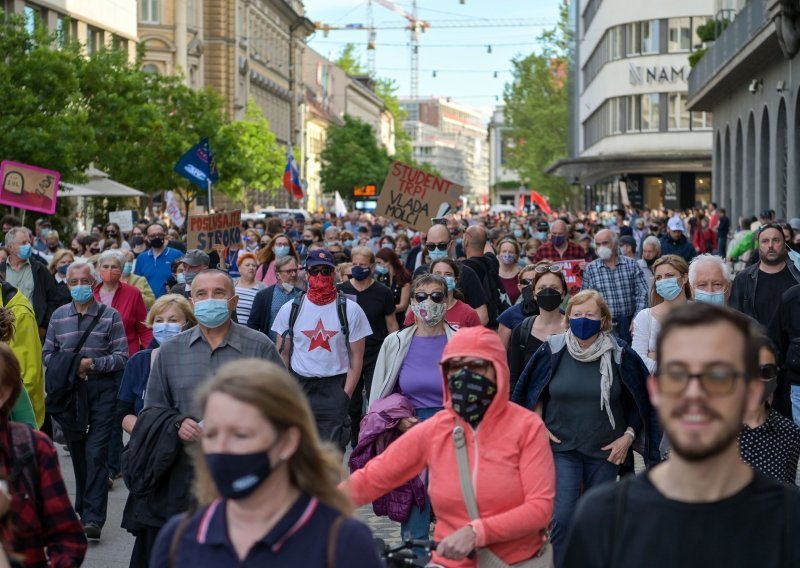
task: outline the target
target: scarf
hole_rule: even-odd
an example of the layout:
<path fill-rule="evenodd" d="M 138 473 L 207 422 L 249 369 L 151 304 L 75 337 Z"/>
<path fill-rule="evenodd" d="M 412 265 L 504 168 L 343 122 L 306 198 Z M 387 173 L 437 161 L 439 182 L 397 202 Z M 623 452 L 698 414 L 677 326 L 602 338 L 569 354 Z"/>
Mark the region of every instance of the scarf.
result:
<path fill-rule="evenodd" d="M 605 409 L 607 413 L 612 429 L 615 428 L 615 422 L 610 403 L 610 394 L 613 378 L 613 372 L 611 360 L 612 354 L 616 346 L 614 340 L 608 332 L 601 332 L 597 339 L 587 350 L 583 351 L 577 339 L 570 331 L 566 331 L 566 344 L 569 354 L 577 361 L 585 363 L 595 361 L 600 357 L 601 391 L 600 410 Z"/>
<path fill-rule="evenodd" d="M 333 302 L 337 294 L 337 290 L 334 283 L 334 274 L 326 276 L 322 274 L 312 275 L 309 274 L 307 278 L 309 285 L 307 295 L 308 299 L 313 303 L 319 306 L 323 306 Z"/>

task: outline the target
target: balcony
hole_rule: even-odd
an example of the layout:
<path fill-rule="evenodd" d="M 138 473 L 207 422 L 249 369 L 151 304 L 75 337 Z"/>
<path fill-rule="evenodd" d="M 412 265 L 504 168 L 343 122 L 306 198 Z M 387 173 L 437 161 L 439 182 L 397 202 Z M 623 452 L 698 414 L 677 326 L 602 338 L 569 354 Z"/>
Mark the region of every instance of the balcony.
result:
<path fill-rule="evenodd" d="M 775 4 L 777 0 L 750 0 L 720 35 L 693 69 L 688 80 L 688 106 L 693 110 L 711 110 L 713 103 L 726 95 L 726 91 L 747 80 L 765 64 L 774 60 L 776 54 L 780 54 L 780 48 L 770 12 L 770 4 Z"/>

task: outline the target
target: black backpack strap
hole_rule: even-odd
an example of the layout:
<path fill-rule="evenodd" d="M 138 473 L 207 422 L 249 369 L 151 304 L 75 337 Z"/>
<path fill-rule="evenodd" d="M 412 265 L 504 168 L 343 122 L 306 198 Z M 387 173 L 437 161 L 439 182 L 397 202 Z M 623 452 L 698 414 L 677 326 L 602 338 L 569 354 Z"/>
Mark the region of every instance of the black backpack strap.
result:
<path fill-rule="evenodd" d="M 292 340 L 294 336 L 293 329 L 299 314 L 300 309 L 305 296 L 305 292 L 301 292 L 292 302 L 289 320 L 288 327 L 281 335 L 282 340 L 279 354 L 282 354 L 285 347 L 285 341 L 287 337 Z M 291 358 L 294 346 L 294 342 L 292 341 L 292 345 L 289 352 L 289 363 L 291 362 Z"/>
<path fill-rule="evenodd" d="M 337 293 L 337 313 L 342 333 L 344 337 L 346 344 L 349 365 L 352 365 L 352 360 L 350 343 L 349 339 L 350 335 L 349 324 L 347 316 L 347 298 L 341 293 Z"/>
<path fill-rule="evenodd" d="M 536 315 L 531 315 L 533 316 L 528 316 L 521 322 L 520 327 L 519 345 L 520 345 L 521 354 L 524 354 L 527 344 L 529 340 Z"/>
<path fill-rule="evenodd" d="M 17 479 L 22 476 L 28 492 L 28 498 L 33 498 L 38 512 L 42 513 L 41 498 L 39 487 L 39 477 L 36 448 L 32 430 L 27 424 L 9 421 L 11 441 L 11 466 L 9 474 L 9 482 L 15 491 Z"/>
<path fill-rule="evenodd" d="M 795 485 L 784 485 L 784 533 L 783 538 L 784 544 L 783 563 L 782 561 L 783 568 L 790 568 L 793 564 L 793 556 L 792 551 L 796 537 L 793 533 L 793 519 L 794 515 L 793 510 L 796 506 L 797 500 Z"/>
<path fill-rule="evenodd" d="M 75 353 L 79 353 L 82 348 L 96 326 L 99 322 L 102 316 L 106 309 L 106 305 L 101 304 L 97 315 L 94 317 L 89 326 L 83 334 L 80 339 L 73 351 Z"/>

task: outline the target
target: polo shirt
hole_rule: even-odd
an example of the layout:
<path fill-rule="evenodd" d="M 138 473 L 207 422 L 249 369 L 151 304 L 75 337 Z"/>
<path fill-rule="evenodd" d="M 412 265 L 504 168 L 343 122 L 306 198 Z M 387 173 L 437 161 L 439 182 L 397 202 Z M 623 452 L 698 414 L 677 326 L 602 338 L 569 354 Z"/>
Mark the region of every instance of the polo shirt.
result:
<path fill-rule="evenodd" d="M 174 566 L 190 566 L 194 568 L 213 568 L 233 566 L 282 568 L 323 567 L 327 565 L 328 537 L 332 523 L 339 515 L 338 511 L 305 494 L 302 494 L 273 528 L 253 545 L 244 560 L 239 559 L 229 537 L 225 500 L 219 499 L 195 514 L 181 535 L 174 561 Z M 346 517 L 340 526 L 335 547 L 335 567 L 383 568 L 375 550 L 371 532 L 362 522 Z M 159 533 L 151 558 L 151 566 L 167 566 L 169 562 L 169 551 L 173 536 L 184 515 L 179 515 L 172 518 Z"/>
<path fill-rule="evenodd" d="M 157 298 L 167 293 L 166 284 L 167 279 L 172 276 L 172 271 L 171 267 L 172 263 L 183 256 L 181 252 L 167 246 L 162 253 L 156 257 L 151 248 L 139 255 L 136 260 L 134 274 L 145 277 L 155 296 Z"/>

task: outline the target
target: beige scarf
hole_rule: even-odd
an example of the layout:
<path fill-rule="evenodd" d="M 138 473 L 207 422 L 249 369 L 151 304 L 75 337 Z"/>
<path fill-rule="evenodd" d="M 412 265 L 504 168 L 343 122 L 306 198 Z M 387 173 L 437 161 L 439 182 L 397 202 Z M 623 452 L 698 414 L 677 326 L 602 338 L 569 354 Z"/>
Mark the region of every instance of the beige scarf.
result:
<path fill-rule="evenodd" d="M 606 410 L 612 429 L 615 428 L 615 420 L 611 409 L 610 398 L 610 393 L 613 380 L 613 372 L 611 360 L 612 354 L 616 347 L 613 337 L 607 332 L 601 332 L 593 344 L 585 352 L 581 347 L 577 339 L 571 331 L 567 331 L 567 349 L 570 355 L 577 361 L 585 363 L 595 361 L 600 357 L 601 391 L 600 410 Z"/>

